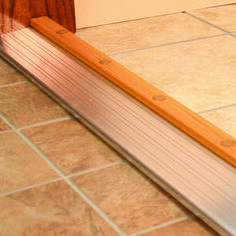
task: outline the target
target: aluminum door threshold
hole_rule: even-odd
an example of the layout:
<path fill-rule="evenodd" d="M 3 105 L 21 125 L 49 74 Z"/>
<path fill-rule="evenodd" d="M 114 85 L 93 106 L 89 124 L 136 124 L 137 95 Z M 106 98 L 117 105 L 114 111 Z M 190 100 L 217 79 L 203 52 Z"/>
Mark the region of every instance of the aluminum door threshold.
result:
<path fill-rule="evenodd" d="M 55 99 L 62 104 L 80 120 L 111 145 L 135 165 L 206 222 L 222 235 L 236 235 L 236 169 L 221 159 L 215 154 L 204 147 L 119 88 L 108 81 L 99 74 L 31 28 L 24 29 L 1 35 L 1 42 L 0 51 L 1 55 L 20 70 Z"/>

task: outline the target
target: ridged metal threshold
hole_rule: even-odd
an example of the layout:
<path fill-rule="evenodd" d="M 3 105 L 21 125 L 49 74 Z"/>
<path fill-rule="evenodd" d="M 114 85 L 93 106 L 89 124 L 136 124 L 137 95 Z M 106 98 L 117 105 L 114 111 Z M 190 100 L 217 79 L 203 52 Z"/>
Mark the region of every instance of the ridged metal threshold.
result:
<path fill-rule="evenodd" d="M 217 231 L 223 235 L 236 235 L 236 169 L 173 126 L 139 102 L 105 79 L 100 75 L 30 28 L 20 30 L 2 35 L 0 51 L 1 55 L 23 72 L 32 80 L 73 113 L 82 121 L 134 164 L 152 178 L 198 216 L 208 223 Z"/>

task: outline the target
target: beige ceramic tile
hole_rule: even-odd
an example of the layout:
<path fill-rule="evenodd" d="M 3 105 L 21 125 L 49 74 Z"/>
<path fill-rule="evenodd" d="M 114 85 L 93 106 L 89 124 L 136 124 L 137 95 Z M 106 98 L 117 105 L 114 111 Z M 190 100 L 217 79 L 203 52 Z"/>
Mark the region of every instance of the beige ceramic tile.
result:
<path fill-rule="evenodd" d="M 52 179 L 59 177 L 25 142 L 15 133 L 4 133 L 0 135 L 0 193 L 11 191 L 20 188 Z"/>
<path fill-rule="evenodd" d="M 127 53 L 113 56 L 113 58 L 151 83 L 168 94 L 195 111 L 200 111 L 230 104 L 235 103 L 236 99 L 235 95 L 236 93 L 236 41 L 233 37 L 227 36 L 221 36 L 213 38 L 200 40 L 157 48 Z"/>
<path fill-rule="evenodd" d="M 182 13 L 167 15 L 143 19 L 139 20 L 113 24 L 90 28 L 82 29 L 76 34 L 105 53 L 114 53 L 141 48 L 149 47 L 183 40 L 187 40 L 202 37 L 218 34 L 222 33 L 222 32 L 187 15 Z"/>
<path fill-rule="evenodd" d="M 35 188 L 25 191 L 17 193 L 0 198 L 0 235 L 9 236 L 23 235 L 26 236 L 47 236 L 60 235 L 71 236 L 75 235 L 88 236 L 100 235 L 109 236 L 114 236 L 119 235 L 90 207 L 64 182 L 56 182 L 51 184 Z"/>
<path fill-rule="evenodd" d="M 182 222 L 177 223 L 169 226 L 158 229 L 141 235 L 144 236 L 190 236 L 215 236 L 219 235 L 214 232 L 207 226 L 206 225 L 195 218 L 191 218 Z"/>
<path fill-rule="evenodd" d="M 0 118 L 0 132 L 10 130 L 11 128 L 4 122 L 2 118 Z"/>
<path fill-rule="evenodd" d="M 113 163 L 121 160 L 121 158 L 110 148 L 97 137 L 94 135 L 86 128 L 76 120 L 68 120 L 66 121 L 58 122 L 53 124 L 42 126 L 24 130 L 24 133 L 47 155 L 64 173 L 69 174 Z"/>
<path fill-rule="evenodd" d="M 68 116 L 68 113 L 53 101 L 45 94 L 39 89 L 30 83 L 29 83 L 19 85 L 0 88 L 0 110 L 9 120 L 11 122 L 18 127 L 20 127 L 34 124 L 34 123 L 46 121 L 57 118 Z"/>
<path fill-rule="evenodd" d="M 0 57 L 0 86 L 23 81 L 26 81 L 25 77 Z"/>
<path fill-rule="evenodd" d="M 181 207 L 167 194 L 156 185 L 134 168 L 126 164 L 121 164 L 118 166 L 111 167 L 107 169 L 72 178 L 84 192 L 97 204 L 128 234 L 139 232 L 141 230 L 174 220 L 184 216 L 188 213 Z"/>
<path fill-rule="evenodd" d="M 236 104 L 235 106 L 227 108 L 209 112 L 202 114 L 202 116 L 220 128 L 231 135 L 236 138 Z"/>
<path fill-rule="evenodd" d="M 211 8 L 201 9 L 192 11 L 191 13 L 211 23 L 228 31 L 236 31 L 236 4 L 232 4 L 234 5 L 229 5 Z"/>

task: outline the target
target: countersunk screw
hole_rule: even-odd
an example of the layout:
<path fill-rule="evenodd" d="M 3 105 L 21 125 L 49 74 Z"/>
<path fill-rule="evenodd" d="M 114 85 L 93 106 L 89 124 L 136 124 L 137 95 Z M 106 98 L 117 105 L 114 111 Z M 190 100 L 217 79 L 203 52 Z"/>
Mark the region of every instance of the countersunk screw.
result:
<path fill-rule="evenodd" d="M 152 99 L 156 101 L 162 101 L 166 99 L 167 97 L 164 95 L 154 95 Z"/>
<path fill-rule="evenodd" d="M 68 32 L 68 30 L 66 29 L 62 29 L 55 32 L 58 34 L 63 34 Z"/>
<path fill-rule="evenodd" d="M 223 140 L 221 143 L 221 145 L 225 146 L 226 147 L 230 147 L 236 144 L 236 141 L 235 140 L 225 139 L 227 140 Z"/>
<path fill-rule="evenodd" d="M 112 60 L 108 59 L 105 58 L 105 59 L 100 60 L 99 63 L 103 65 L 106 65 L 112 62 Z"/>

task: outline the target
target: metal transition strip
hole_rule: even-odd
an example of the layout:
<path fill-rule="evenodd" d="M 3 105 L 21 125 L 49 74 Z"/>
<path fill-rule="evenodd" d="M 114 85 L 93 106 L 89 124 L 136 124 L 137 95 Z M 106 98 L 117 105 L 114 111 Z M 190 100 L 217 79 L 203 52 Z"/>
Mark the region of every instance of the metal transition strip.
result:
<path fill-rule="evenodd" d="M 155 181 L 222 235 L 236 235 L 236 169 L 174 126 L 105 78 L 52 42 L 31 28 L 26 28 L 21 30 L 1 35 L 0 54 L 12 64 L 19 69 L 46 92 L 63 105 L 96 133 Z"/>
<path fill-rule="evenodd" d="M 101 52 L 73 34 L 47 17 L 39 17 L 31 20 L 31 25 L 46 36 L 96 71 L 134 97 L 152 110 L 166 119 L 180 129 L 211 150 L 236 167 L 236 139 L 232 137 L 201 117 L 160 90 L 150 84 Z"/>

